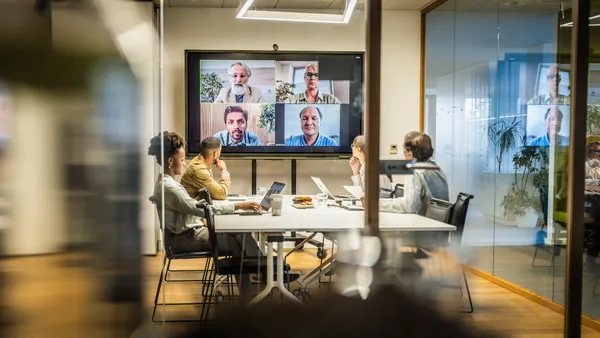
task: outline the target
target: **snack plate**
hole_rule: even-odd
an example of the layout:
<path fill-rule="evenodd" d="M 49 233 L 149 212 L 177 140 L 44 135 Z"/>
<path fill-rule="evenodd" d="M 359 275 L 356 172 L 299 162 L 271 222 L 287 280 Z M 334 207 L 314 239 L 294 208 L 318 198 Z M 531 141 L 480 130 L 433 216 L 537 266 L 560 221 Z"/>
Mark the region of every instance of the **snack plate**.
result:
<path fill-rule="evenodd" d="M 298 209 L 307 209 L 314 208 L 314 204 L 312 205 L 301 205 L 293 204 L 292 206 Z"/>

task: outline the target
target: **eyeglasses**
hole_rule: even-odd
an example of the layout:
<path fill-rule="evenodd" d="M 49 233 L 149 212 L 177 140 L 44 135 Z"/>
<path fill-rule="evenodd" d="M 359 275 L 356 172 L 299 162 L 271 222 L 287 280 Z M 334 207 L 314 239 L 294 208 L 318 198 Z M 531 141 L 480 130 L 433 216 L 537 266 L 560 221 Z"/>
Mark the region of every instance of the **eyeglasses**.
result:
<path fill-rule="evenodd" d="M 319 74 L 317 73 L 305 73 L 305 76 L 309 78 L 319 78 Z"/>
<path fill-rule="evenodd" d="M 548 74 L 547 79 L 552 80 L 560 80 L 561 78 L 561 76 L 559 75 L 549 75 Z"/>

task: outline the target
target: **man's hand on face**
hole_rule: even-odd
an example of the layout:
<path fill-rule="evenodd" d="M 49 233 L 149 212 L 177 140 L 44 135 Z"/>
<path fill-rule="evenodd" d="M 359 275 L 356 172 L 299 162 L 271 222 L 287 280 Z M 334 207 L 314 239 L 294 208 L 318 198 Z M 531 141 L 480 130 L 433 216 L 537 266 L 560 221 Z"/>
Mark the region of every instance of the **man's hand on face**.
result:
<path fill-rule="evenodd" d="M 218 170 L 221 171 L 227 171 L 227 167 L 225 162 L 219 159 L 217 159 L 216 165 Z"/>
<path fill-rule="evenodd" d="M 261 211 L 262 209 L 262 207 L 256 202 L 252 202 L 244 202 L 238 203 L 238 208 L 242 210 L 248 210 L 257 211 Z"/>

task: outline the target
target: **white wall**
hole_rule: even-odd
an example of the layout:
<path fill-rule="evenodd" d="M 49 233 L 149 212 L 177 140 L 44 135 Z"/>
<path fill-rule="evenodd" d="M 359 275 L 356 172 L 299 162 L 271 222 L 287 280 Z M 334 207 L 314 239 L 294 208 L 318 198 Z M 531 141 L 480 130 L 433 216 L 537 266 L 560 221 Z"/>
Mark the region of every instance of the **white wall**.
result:
<path fill-rule="evenodd" d="M 279 44 L 279 51 L 364 51 L 366 42 L 364 12 L 356 12 L 348 25 L 235 20 L 235 9 L 166 8 L 164 20 L 165 48 L 165 127 L 185 136 L 185 66 L 184 53 L 185 49 L 208 50 L 271 50 L 274 43 Z M 382 23 L 382 65 L 381 158 L 400 158 L 401 154 L 388 155 L 389 143 L 401 144 L 404 133 L 419 128 L 420 48 L 420 11 L 384 11 Z M 346 193 L 341 186 L 349 183 L 351 172 L 346 160 L 329 161 L 312 161 L 304 160 L 298 162 L 298 193 L 316 193 L 317 189 L 310 179 L 310 175 L 319 175 L 334 193 Z M 277 176 L 290 184 L 290 161 L 275 161 L 265 160 L 258 163 L 258 186 L 268 186 Z M 230 160 L 228 165 L 233 178 L 232 192 L 251 193 L 250 161 Z"/>

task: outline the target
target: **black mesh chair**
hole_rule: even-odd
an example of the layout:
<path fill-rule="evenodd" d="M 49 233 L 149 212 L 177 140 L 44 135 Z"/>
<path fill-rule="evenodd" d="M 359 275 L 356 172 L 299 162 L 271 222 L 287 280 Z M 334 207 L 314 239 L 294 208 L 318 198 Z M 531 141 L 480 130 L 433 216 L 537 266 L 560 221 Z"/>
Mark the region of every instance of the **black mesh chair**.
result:
<path fill-rule="evenodd" d="M 164 255 L 163 262 L 154 302 L 152 317 L 152 322 L 163 322 L 155 319 L 156 311 L 158 306 L 200 305 L 204 306 L 205 302 L 168 303 L 158 303 L 162 283 L 193 282 L 201 282 L 205 283 L 207 280 L 207 271 L 210 267 L 209 262 L 213 255 L 210 251 L 186 253 L 177 253 L 175 249 L 171 245 L 171 237 L 173 236 L 169 229 L 163 226 L 162 221 L 162 210 L 160 200 L 152 197 L 149 199 L 156 206 L 161 232 L 163 236 Z M 173 260 L 186 260 L 189 259 L 206 259 L 204 270 L 170 270 L 170 265 Z M 199 272 L 203 273 L 203 278 L 198 280 L 186 279 L 167 279 L 169 272 L 185 272 L 189 273 Z M 200 320 L 169 320 L 165 319 L 164 322 L 196 322 Z M 202 295 L 205 296 L 208 289 L 203 286 Z"/>
<path fill-rule="evenodd" d="M 460 192 L 458 195 L 455 203 L 433 199 L 429 203 L 425 217 L 450 224 L 456 227 L 456 231 L 452 235 L 452 242 L 457 242 L 460 246 L 465 227 L 466 219 L 470 200 L 475 197 L 472 195 Z M 474 309 L 468 283 L 464 269 L 464 268 L 461 264 L 461 270 L 469 302 L 470 309 L 466 312 L 471 313 L 475 310 Z M 463 295 L 462 290 L 462 286 L 460 286 L 461 296 Z"/>
<path fill-rule="evenodd" d="M 394 191 L 392 195 L 392 198 L 399 198 L 404 196 L 404 185 L 399 183 L 398 182 L 395 186 Z"/>

